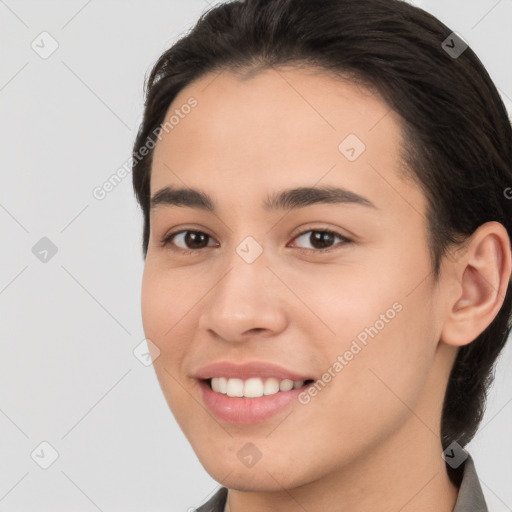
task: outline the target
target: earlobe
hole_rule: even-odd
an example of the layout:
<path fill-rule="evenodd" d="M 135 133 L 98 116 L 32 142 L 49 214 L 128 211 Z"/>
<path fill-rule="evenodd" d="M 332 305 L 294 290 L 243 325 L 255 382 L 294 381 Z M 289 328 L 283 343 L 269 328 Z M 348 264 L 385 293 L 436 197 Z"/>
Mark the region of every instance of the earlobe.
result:
<path fill-rule="evenodd" d="M 446 317 L 441 336 L 441 340 L 445 343 L 456 346 L 462 346 L 470 343 L 480 335 L 493 321 L 500 309 L 504 301 L 511 274 L 512 261 L 510 242 L 507 231 L 503 225 L 495 221 L 482 224 L 473 234 L 459 259 L 455 262 L 451 262 L 452 278 L 457 281 L 453 296 L 448 297 Z"/>

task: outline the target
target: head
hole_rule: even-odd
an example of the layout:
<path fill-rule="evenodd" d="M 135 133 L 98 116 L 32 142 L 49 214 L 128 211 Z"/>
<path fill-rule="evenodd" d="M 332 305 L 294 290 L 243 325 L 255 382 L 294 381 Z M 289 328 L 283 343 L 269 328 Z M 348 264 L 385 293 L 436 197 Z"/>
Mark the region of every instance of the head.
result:
<path fill-rule="evenodd" d="M 249 440 L 268 458 L 256 480 L 261 488 L 272 486 L 264 469 L 287 475 L 286 485 L 297 485 L 371 453 L 418 415 L 439 435 L 444 449 L 454 440 L 464 447 L 474 436 L 481 420 L 495 362 L 511 329 L 510 241 L 512 225 L 512 200 L 506 190 L 512 185 L 512 129 L 502 100 L 480 60 L 468 46 L 456 59 L 441 46 L 452 31 L 429 13 L 399 0 L 246 1 L 222 4 L 205 13 L 193 29 L 158 59 L 147 81 L 144 116 L 134 145 L 133 186 L 144 217 L 142 246 L 145 263 L 142 296 L 144 333 L 161 351 L 154 364 L 163 391 L 176 418 L 204 466 L 218 481 L 231 470 L 233 481 L 240 485 L 248 468 L 235 464 L 237 451 Z M 201 407 L 196 371 L 203 365 L 218 360 L 270 360 L 318 380 L 331 369 L 328 385 L 306 404 L 295 403 L 289 418 L 281 417 L 255 425 L 228 425 L 216 420 Z M 165 187 L 200 190 L 203 194 L 171 194 L 175 206 L 164 205 L 163 194 L 151 209 L 151 197 Z M 281 191 L 308 187 L 321 188 L 317 192 L 297 190 L 281 202 L 275 200 Z M 325 193 L 335 188 L 347 189 L 340 203 Z M 240 255 L 242 241 L 255 257 L 250 263 Z M 353 354 L 338 371 L 334 365 L 347 350 Z"/>

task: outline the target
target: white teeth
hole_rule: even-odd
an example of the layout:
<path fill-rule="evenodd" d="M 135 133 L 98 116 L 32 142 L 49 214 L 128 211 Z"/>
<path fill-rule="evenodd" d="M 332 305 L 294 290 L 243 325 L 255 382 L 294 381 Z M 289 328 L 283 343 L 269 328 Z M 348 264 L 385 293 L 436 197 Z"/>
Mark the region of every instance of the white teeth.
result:
<path fill-rule="evenodd" d="M 226 394 L 231 397 L 241 397 L 243 396 L 243 392 L 244 384 L 243 380 L 235 378 L 231 378 L 233 379 L 228 379 L 227 382 Z"/>
<path fill-rule="evenodd" d="M 244 384 L 244 390 L 243 395 L 246 397 L 259 397 L 263 396 L 263 381 L 259 378 L 251 378 L 246 380 Z"/>
<path fill-rule="evenodd" d="M 268 378 L 264 380 L 257 377 L 248 379 L 244 381 L 242 379 L 234 378 L 217 377 L 211 379 L 211 387 L 213 391 L 233 397 L 239 397 L 256 398 L 265 395 L 272 395 L 281 392 L 299 388 L 304 385 L 304 381 L 293 381 L 289 379 L 279 380 L 275 378 Z"/>
<path fill-rule="evenodd" d="M 277 393 L 279 390 L 279 383 L 278 379 L 274 378 L 268 378 L 265 382 L 263 391 L 264 395 L 271 395 Z"/>
<path fill-rule="evenodd" d="M 279 387 L 280 391 L 288 391 L 292 389 L 293 389 L 294 382 L 292 380 L 288 379 L 285 379 L 281 381 Z"/>
<path fill-rule="evenodd" d="M 212 378 L 211 381 L 211 387 L 213 391 L 218 392 L 220 391 L 219 382 L 220 379 L 218 378 Z"/>
<path fill-rule="evenodd" d="M 227 379 L 223 377 L 217 379 L 218 381 L 218 391 L 221 393 L 226 394 L 227 392 Z"/>

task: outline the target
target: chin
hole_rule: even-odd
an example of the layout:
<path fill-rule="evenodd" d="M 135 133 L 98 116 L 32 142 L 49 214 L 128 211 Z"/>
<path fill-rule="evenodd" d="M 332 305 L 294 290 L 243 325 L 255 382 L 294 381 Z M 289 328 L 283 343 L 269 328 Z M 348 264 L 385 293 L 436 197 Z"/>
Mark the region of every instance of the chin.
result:
<path fill-rule="evenodd" d="M 219 458 L 211 457 L 207 462 L 203 457 L 200 462 L 211 477 L 225 487 L 241 491 L 252 492 L 272 492 L 281 491 L 284 489 L 291 489 L 305 484 L 309 482 L 307 475 L 298 476 L 290 473 L 290 466 L 282 467 L 272 463 L 264 464 L 262 459 L 255 465 L 249 468 L 245 467 L 237 460 L 230 464 L 226 462 L 219 464 Z"/>

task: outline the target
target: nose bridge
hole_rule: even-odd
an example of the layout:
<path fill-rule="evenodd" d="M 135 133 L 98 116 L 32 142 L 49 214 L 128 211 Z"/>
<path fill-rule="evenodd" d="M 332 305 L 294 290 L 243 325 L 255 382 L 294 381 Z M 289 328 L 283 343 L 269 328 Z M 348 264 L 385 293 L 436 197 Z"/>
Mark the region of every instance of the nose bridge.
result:
<path fill-rule="evenodd" d="M 247 237 L 236 247 L 231 255 L 225 259 L 225 271 L 215 285 L 208 297 L 208 301 L 200 317 L 199 328 L 213 331 L 225 339 L 233 341 L 240 340 L 244 333 L 252 329 L 272 330 L 281 329 L 284 322 L 284 314 L 283 309 L 277 306 L 278 300 L 276 293 L 271 291 L 272 287 L 271 281 L 276 279 L 267 267 L 268 260 L 261 244 L 251 237 Z"/>
<path fill-rule="evenodd" d="M 229 251 L 222 256 L 222 264 L 227 272 L 217 286 L 217 293 L 223 296 L 227 294 L 226 299 L 233 298 L 237 295 L 247 296 L 247 292 L 257 299 L 259 290 L 265 288 L 260 285 L 267 281 L 270 273 L 267 267 L 269 263 L 269 249 L 264 250 L 265 236 L 264 232 L 257 235 L 242 234 L 240 230 L 233 228 L 234 237 L 233 238 L 234 243 L 229 243 Z"/>

